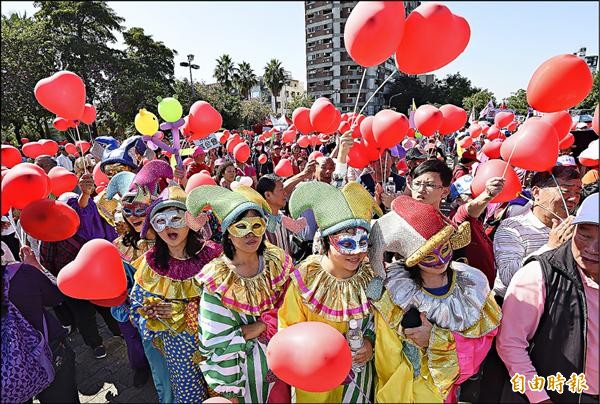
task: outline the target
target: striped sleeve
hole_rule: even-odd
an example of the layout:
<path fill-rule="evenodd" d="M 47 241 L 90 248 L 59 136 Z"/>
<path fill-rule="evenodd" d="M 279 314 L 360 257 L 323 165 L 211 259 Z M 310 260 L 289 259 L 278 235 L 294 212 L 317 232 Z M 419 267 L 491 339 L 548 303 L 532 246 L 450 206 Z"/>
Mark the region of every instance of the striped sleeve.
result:
<path fill-rule="evenodd" d="M 502 222 L 499 226 L 494 237 L 493 249 L 498 277 L 499 277 L 503 285 L 508 286 L 513 276 L 521 267 L 526 254 L 526 247 L 520 234 L 519 230 L 509 224 L 509 222 Z"/>
<path fill-rule="evenodd" d="M 374 318 L 372 314 L 369 314 L 368 317 L 364 318 L 362 322 L 361 328 L 363 332 L 364 337 L 369 338 L 374 348 L 375 339 L 375 335 Z"/>
<path fill-rule="evenodd" d="M 205 360 L 201 362 L 200 366 L 206 381 L 210 388 L 220 395 L 227 398 L 244 396 L 246 377 L 244 370 L 248 345 L 252 343 L 245 340 L 240 328 L 241 324 L 230 310 L 223 305 L 218 295 L 211 294 L 205 288 L 203 292 L 200 304 L 199 321 L 201 333 L 200 338 L 200 351 Z"/>

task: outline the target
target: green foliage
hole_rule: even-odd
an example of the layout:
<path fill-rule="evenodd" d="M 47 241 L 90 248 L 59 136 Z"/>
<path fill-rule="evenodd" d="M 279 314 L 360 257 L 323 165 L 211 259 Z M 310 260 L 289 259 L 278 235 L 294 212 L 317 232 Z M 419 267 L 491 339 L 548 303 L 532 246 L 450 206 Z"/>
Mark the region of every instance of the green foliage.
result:
<path fill-rule="evenodd" d="M 234 75 L 234 82 L 236 87 L 244 100 L 249 98 L 251 88 L 259 82 L 249 63 L 243 62 L 239 64 L 237 69 Z"/>
<path fill-rule="evenodd" d="M 286 110 L 288 110 L 286 114 L 290 119 L 294 110 L 300 107 L 304 107 L 309 108 L 311 107 L 314 101 L 308 94 L 299 94 L 293 96 L 290 101 L 288 101 Z"/>
<path fill-rule="evenodd" d="M 276 102 L 276 98 L 280 93 L 283 87 L 286 83 L 285 71 L 280 60 L 275 59 L 271 59 L 265 67 L 263 77 L 265 84 L 271 93 L 272 97 L 272 106 L 275 113 L 277 112 Z"/>
<path fill-rule="evenodd" d="M 520 115 L 527 115 L 528 110 L 529 106 L 527 101 L 527 97 L 526 90 L 520 89 L 516 92 L 511 94 L 506 100 L 506 105 L 508 109 L 513 109 Z"/>
<path fill-rule="evenodd" d="M 256 99 L 246 100 L 241 102 L 241 106 L 242 114 L 241 113 L 242 123 L 244 128 L 251 128 L 255 125 L 264 121 L 268 117 L 271 112 L 270 106 Z"/>
<path fill-rule="evenodd" d="M 216 60 L 217 64 L 213 76 L 217 81 L 227 92 L 231 92 L 233 89 L 234 78 L 236 74 L 236 69 L 234 63 L 231 58 L 228 54 L 223 54 Z"/>
<path fill-rule="evenodd" d="M 460 73 L 447 75 L 443 80 L 436 82 L 436 87 L 433 93 L 437 92 L 436 102 L 441 105 L 446 104 L 452 104 L 461 107 L 463 99 L 472 95 L 481 90 L 480 89 L 472 86 L 471 81 L 467 78 L 460 75 Z"/>
<path fill-rule="evenodd" d="M 478 116 L 479 112 L 484 108 L 491 99 L 495 104 L 496 100 L 493 93 L 487 89 L 484 89 L 477 92 L 470 96 L 464 98 L 462 102 L 463 108 L 469 113 L 473 107 L 475 108 L 476 116 Z"/>
<path fill-rule="evenodd" d="M 223 128 L 233 129 L 240 128 L 242 123 L 242 104 L 240 99 L 237 95 L 229 93 L 221 84 L 209 85 L 200 84 L 197 88 L 198 89 L 196 101 L 199 100 L 203 100 L 211 104 L 221 115 L 223 119 Z"/>
<path fill-rule="evenodd" d="M 599 102 L 600 98 L 599 93 L 599 88 L 600 82 L 599 73 L 595 72 L 593 75 L 593 84 L 592 89 L 590 93 L 575 109 L 594 109 Z"/>

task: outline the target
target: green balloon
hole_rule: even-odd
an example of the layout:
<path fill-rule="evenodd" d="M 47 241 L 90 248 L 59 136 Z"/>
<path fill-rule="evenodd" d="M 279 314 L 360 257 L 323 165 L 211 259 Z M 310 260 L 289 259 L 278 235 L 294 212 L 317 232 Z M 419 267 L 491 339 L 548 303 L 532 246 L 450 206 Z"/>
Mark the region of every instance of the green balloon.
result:
<path fill-rule="evenodd" d="M 183 114 L 183 110 L 181 105 L 179 101 L 173 97 L 169 97 L 161 100 L 158 105 L 158 110 L 159 114 L 164 121 L 169 122 L 175 122 L 179 120 Z"/>

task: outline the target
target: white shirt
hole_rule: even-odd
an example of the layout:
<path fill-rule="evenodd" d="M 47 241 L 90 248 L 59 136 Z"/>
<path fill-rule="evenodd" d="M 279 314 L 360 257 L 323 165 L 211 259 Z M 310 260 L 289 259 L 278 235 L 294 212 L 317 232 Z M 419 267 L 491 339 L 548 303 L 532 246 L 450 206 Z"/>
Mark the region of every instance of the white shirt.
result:
<path fill-rule="evenodd" d="M 549 236 L 550 229 L 535 216 L 531 210 L 525 214 L 505 219 L 499 225 L 494 237 L 493 248 L 497 273 L 494 286 L 494 291 L 500 296 L 504 297 L 507 288 L 513 276 L 523 265 L 523 263 L 528 256 L 537 251 L 547 243 Z"/>
<path fill-rule="evenodd" d="M 58 165 L 62 167 L 63 167 L 69 171 L 73 172 L 73 164 L 69 157 L 65 156 L 61 154 L 56 159 Z"/>

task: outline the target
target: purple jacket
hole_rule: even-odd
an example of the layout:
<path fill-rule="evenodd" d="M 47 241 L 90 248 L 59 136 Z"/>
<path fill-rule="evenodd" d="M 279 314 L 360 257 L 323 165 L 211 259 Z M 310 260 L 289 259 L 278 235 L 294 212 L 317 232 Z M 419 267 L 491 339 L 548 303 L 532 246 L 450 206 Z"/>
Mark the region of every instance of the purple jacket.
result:
<path fill-rule="evenodd" d="M 97 207 L 91 197 L 88 204 L 84 209 L 79 206 L 77 198 L 72 198 L 67 201 L 68 205 L 76 211 L 80 219 L 80 226 L 76 234 L 78 236 L 85 240 L 85 242 L 98 238 L 107 240 L 111 242 L 118 237 L 116 230 L 105 221 L 99 214 Z"/>

